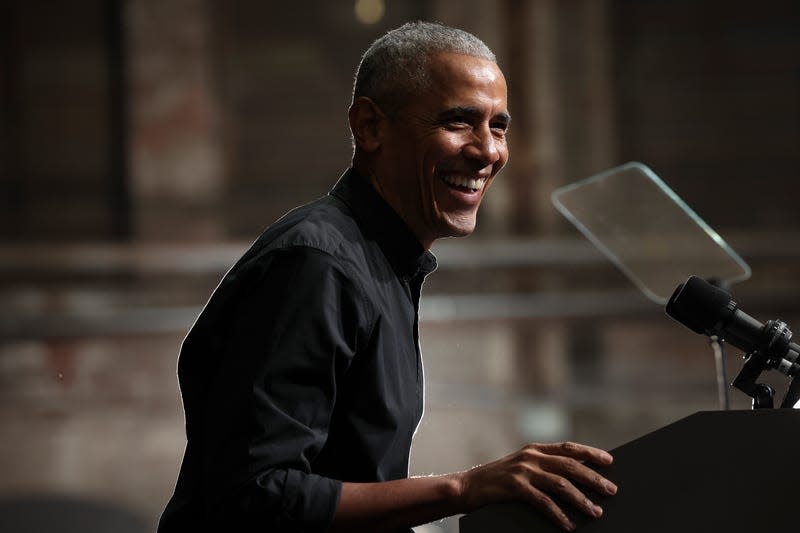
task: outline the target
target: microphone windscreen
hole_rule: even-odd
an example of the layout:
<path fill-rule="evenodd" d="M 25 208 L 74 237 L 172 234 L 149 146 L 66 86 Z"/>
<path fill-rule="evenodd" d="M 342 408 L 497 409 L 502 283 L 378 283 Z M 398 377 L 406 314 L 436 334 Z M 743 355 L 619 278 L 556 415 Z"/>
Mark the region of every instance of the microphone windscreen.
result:
<path fill-rule="evenodd" d="M 715 327 L 726 318 L 731 311 L 728 306 L 731 301 L 731 297 L 729 293 L 696 276 L 692 276 L 688 280 L 677 287 L 666 306 L 666 313 L 673 318 L 699 334 L 716 334 Z"/>

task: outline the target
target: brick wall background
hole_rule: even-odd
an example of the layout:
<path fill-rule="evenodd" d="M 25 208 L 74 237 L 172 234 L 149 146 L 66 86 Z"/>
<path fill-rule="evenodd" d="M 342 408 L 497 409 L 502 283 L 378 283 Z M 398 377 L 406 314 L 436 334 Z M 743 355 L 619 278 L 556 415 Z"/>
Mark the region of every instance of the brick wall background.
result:
<path fill-rule="evenodd" d="M 548 196 L 553 189 L 633 159 L 648 164 L 752 266 L 753 278 L 733 287 L 738 301 L 752 316 L 800 324 L 799 238 L 800 144 L 800 8 L 795 1 L 622 0 L 386 1 L 384 16 L 371 25 L 358 21 L 352 2 L 151 0 L 58 2 L 10 0 L 0 10 L 0 334 L 0 524 L 37 521 L 47 507 L 60 527 L 91 532 L 102 508 L 116 512 L 116 531 L 150 531 L 172 489 L 184 444 L 175 366 L 180 341 L 221 275 L 264 227 L 293 206 L 324 194 L 348 164 L 351 148 L 345 117 L 353 72 L 362 51 L 381 33 L 410 19 L 440 20 L 478 33 L 495 51 L 510 83 L 512 159 L 486 199 L 474 237 L 436 244 L 441 269 L 426 283 L 421 325 L 428 386 L 426 412 L 412 455 L 414 474 L 462 469 L 514 450 L 529 440 L 575 439 L 610 448 L 695 411 L 717 408 L 714 361 L 704 340 L 669 320 L 553 209 Z M 731 374 L 740 368 L 739 354 L 731 349 L 726 357 Z M 733 392 L 733 407 L 748 408 L 747 399 Z M 427 528 L 457 531 L 455 520 Z M 786 388 L 786 378 L 769 376 L 776 389 Z"/>

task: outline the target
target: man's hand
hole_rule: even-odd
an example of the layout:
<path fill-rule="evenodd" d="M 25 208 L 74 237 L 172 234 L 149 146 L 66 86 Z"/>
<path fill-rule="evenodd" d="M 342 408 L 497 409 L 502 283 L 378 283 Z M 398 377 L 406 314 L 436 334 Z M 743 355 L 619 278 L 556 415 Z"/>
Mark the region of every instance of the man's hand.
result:
<path fill-rule="evenodd" d="M 461 473 L 410 478 L 374 483 L 342 483 L 342 490 L 331 532 L 348 532 L 396 531 L 459 513 L 466 513 L 488 504 L 511 500 L 528 502 L 566 530 L 574 530 L 574 524 L 555 503 L 553 496 L 582 510 L 591 516 L 599 517 L 603 511 L 591 502 L 573 483 L 592 489 L 601 494 L 614 495 L 618 487 L 583 464 L 609 465 L 613 458 L 604 451 L 583 445 L 566 442 L 557 444 L 530 444 L 517 452 L 493 462 Z"/>
<path fill-rule="evenodd" d="M 475 509 L 490 503 L 512 500 L 523 501 L 529 503 L 567 531 L 574 531 L 575 525 L 553 500 L 553 496 L 570 504 L 591 516 L 598 517 L 602 515 L 602 509 L 593 503 L 577 488 L 576 484 L 592 489 L 601 494 L 614 495 L 618 489 L 614 484 L 583 464 L 589 462 L 598 465 L 609 465 L 612 461 L 611 455 L 596 448 L 569 442 L 554 444 L 531 444 L 514 453 L 488 464 L 477 467 L 457 475 L 460 483 L 460 494 L 469 509 Z"/>

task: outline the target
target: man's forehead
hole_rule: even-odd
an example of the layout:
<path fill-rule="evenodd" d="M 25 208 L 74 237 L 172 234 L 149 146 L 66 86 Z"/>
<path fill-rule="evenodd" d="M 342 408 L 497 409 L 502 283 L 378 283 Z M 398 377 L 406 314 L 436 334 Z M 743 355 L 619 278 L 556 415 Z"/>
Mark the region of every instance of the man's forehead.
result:
<path fill-rule="evenodd" d="M 502 92 L 505 96 L 506 88 L 506 83 L 502 72 L 497 64 L 493 61 L 471 56 L 456 54 L 438 54 L 428 65 L 428 75 L 433 89 L 448 91 L 463 89 L 471 90 L 483 88 L 496 92 Z"/>
<path fill-rule="evenodd" d="M 487 114 L 487 105 L 493 114 L 503 115 L 508 118 L 506 82 L 504 76 L 495 62 L 475 57 L 456 54 L 440 55 L 438 61 L 430 64 L 430 84 L 427 91 L 427 101 L 436 100 L 437 113 L 449 110 L 460 111 L 464 114 Z"/>

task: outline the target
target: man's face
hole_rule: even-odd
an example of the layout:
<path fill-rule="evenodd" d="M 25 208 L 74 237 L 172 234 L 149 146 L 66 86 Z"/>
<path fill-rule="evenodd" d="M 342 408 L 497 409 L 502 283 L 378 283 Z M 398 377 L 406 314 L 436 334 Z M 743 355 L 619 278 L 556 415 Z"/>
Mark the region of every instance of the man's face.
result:
<path fill-rule="evenodd" d="M 506 134 L 510 119 L 507 109 L 507 90 L 505 80 L 496 63 L 475 57 L 441 52 L 430 59 L 431 86 L 421 94 L 412 96 L 409 102 L 385 120 L 382 140 L 374 159 L 373 184 L 405 221 L 425 247 L 429 248 L 437 238 L 469 235 L 474 230 L 478 208 L 493 178 L 508 161 Z"/>

